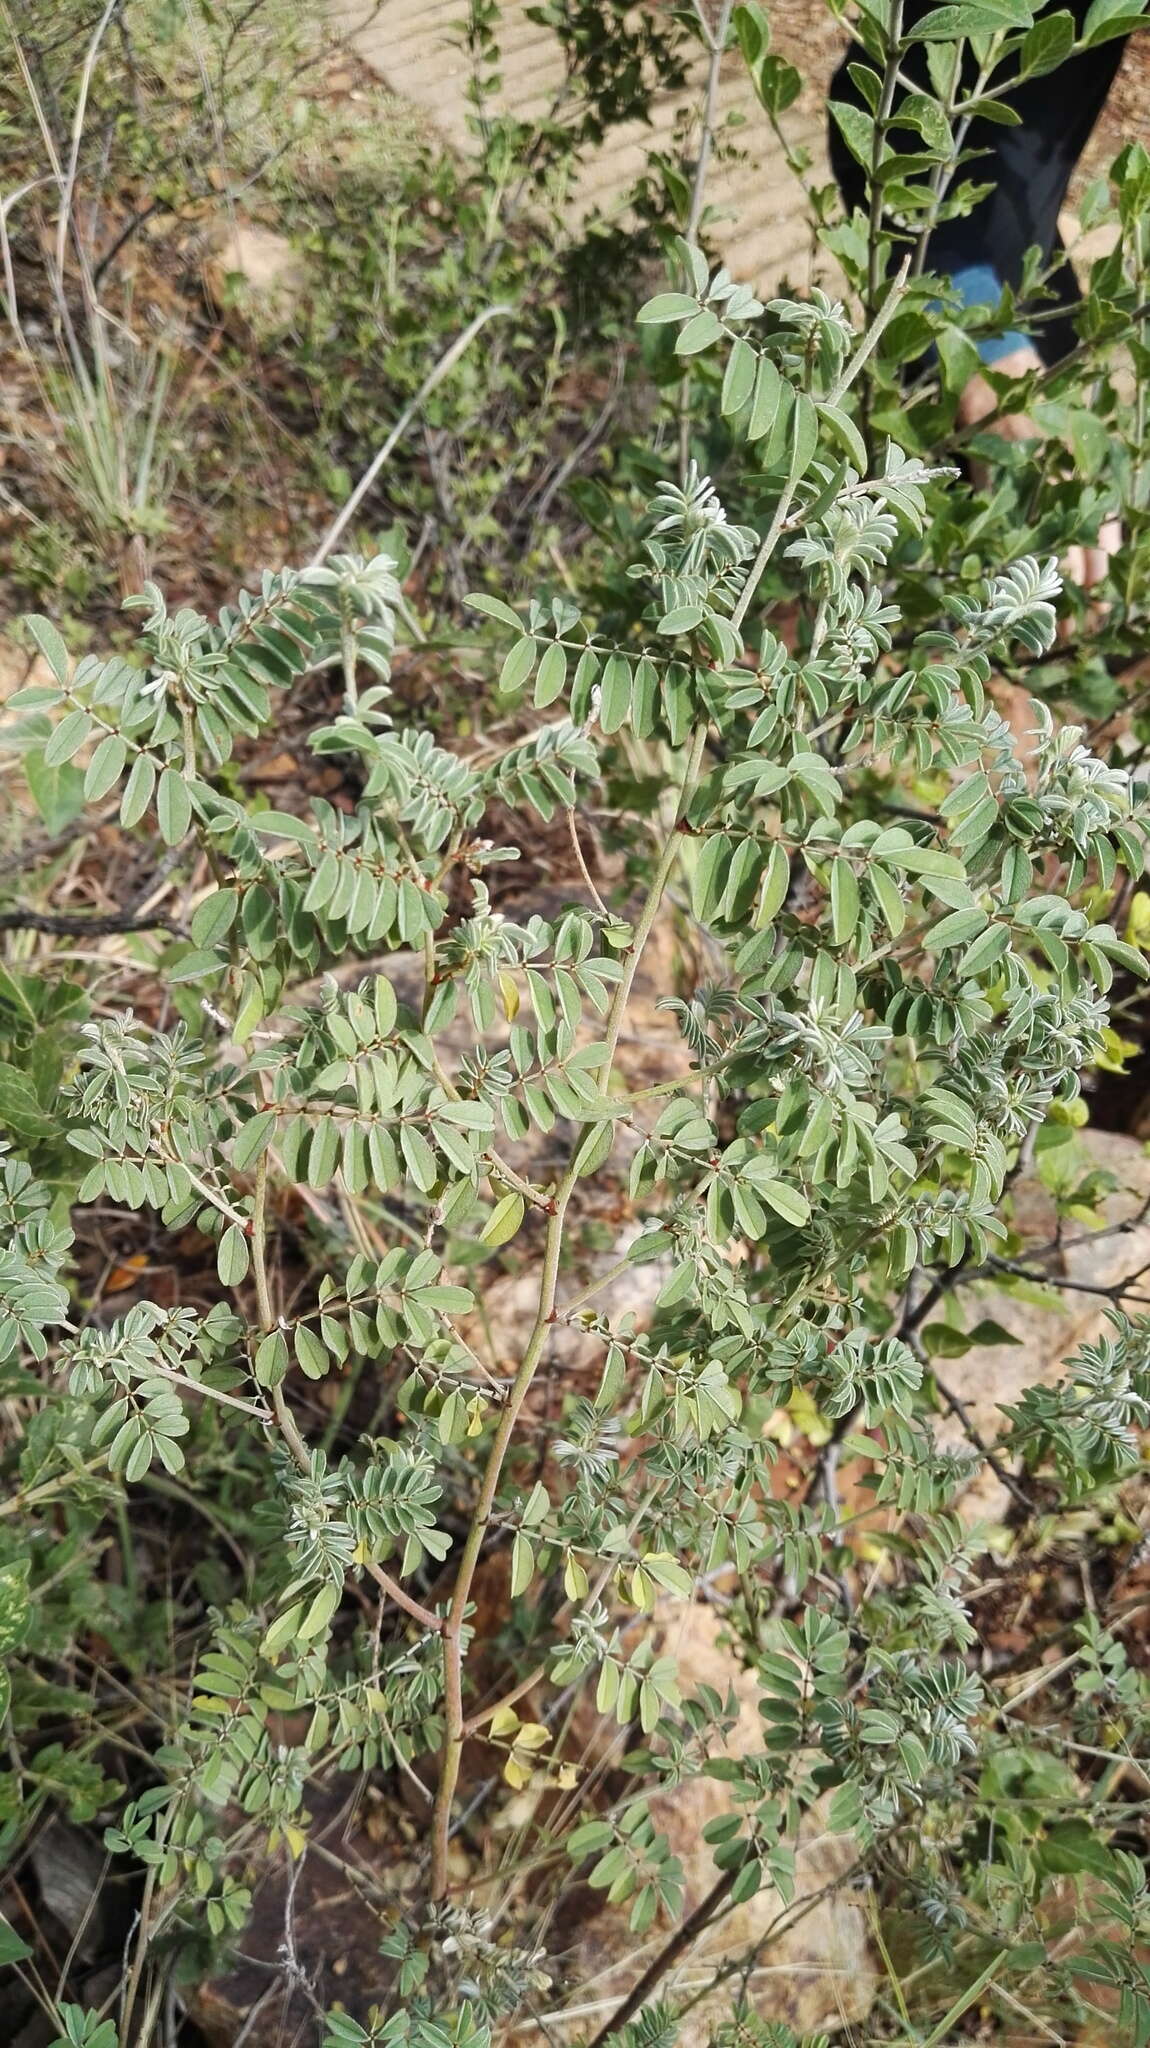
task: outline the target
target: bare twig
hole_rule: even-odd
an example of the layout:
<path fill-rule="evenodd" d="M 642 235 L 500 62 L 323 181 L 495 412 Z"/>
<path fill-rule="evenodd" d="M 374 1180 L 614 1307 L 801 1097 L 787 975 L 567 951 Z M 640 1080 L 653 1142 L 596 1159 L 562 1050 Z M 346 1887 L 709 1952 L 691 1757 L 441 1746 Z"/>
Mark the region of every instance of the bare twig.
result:
<path fill-rule="evenodd" d="M 666 1943 L 610 2018 L 593 2038 L 589 2048 L 600 2048 L 641 2010 L 668 1972 L 691 1948 L 729 1895 L 738 1872 L 734 1867 L 724 1872 Z"/>
<path fill-rule="evenodd" d="M 725 1982 L 738 1975 L 748 1976 L 759 1964 L 763 1954 L 779 1936 L 789 1931 L 816 1908 L 825 1899 L 843 1888 L 862 1873 L 864 1866 L 861 1859 L 822 1887 L 781 1910 L 764 1934 L 742 1956 L 733 1958 L 719 1966 L 683 2006 L 679 2015 L 680 2019 Z"/>
<path fill-rule="evenodd" d="M 268 1163 L 266 1152 L 257 1164 L 251 1224 L 251 1255 L 261 1329 L 266 1335 L 276 1327 L 276 1320 L 267 1262 L 266 1240 L 267 1186 Z M 442 1619 L 415 1599 L 380 1565 L 369 1562 L 365 1568 L 388 1598 L 425 1628 L 441 1634 L 444 1626 Z M 298 1469 L 305 1474 L 311 1472 L 311 1460 L 306 1444 L 284 1395 L 282 1387 L 278 1385 L 269 1390 L 275 1423 Z"/>
<path fill-rule="evenodd" d="M 496 1429 L 461 1559 L 443 1632 L 445 1722 L 438 1791 L 432 1825 L 431 1895 L 436 1901 L 446 1897 L 452 1807 L 460 1769 L 466 1725 L 463 1704 L 463 1631 L 474 1577 L 490 1523 L 499 1482 L 518 1419 L 546 1347 L 554 1321 L 565 1216 L 578 1179 L 576 1153 L 556 1190 L 544 1247 L 537 1313 Z M 675 816 L 653 876 L 622 977 L 616 987 L 604 1034 L 604 1050 L 597 1076 L 599 1089 L 606 1090 L 635 976 L 681 845 L 681 825 L 697 785 L 708 729 L 704 721 L 693 733 Z"/>
<path fill-rule="evenodd" d="M 426 377 L 322 539 L 312 559 L 312 567 L 321 565 L 345 530 L 372 488 L 392 453 L 428 398 L 459 361 L 475 337 L 492 319 L 511 315 L 515 308 L 503 302 L 484 308 L 469 324 L 438 360 Z"/>
<path fill-rule="evenodd" d="M 445 1631 L 445 1620 L 409 1595 L 404 1589 L 383 1567 L 370 1562 L 366 1567 L 368 1573 L 393 1602 L 430 1632 L 442 1635 Z"/>
<path fill-rule="evenodd" d="M 589 871 L 579 838 L 575 813 L 573 809 L 569 808 L 564 811 L 574 854 L 584 882 L 598 910 L 605 916 L 610 916 L 610 912 L 599 891 Z"/>
<path fill-rule="evenodd" d="M 826 401 L 830 406 L 837 406 L 876 347 L 882 335 L 898 308 L 907 290 L 910 264 L 907 258 L 894 276 L 881 308 L 877 312 L 842 371 Z"/>
<path fill-rule="evenodd" d="M 731 0 L 722 0 L 718 19 L 713 30 L 700 0 L 695 0 L 694 8 L 703 41 L 710 54 L 698 151 L 692 183 L 689 211 L 684 233 L 688 243 L 695 243 L 703 213 L 706 181 L 713 149 L 720 73 L 733 9 Z M 690 377 L 686 373 L 680 383 L 678 396 L 680 485 L 686 486 L 690 459 Z"/>
<path fill-rule="evenodd" d="M 627 354 L 621 346 L 616 352 L 612 371 L 611 386 L 597 416 L 590 427 L 534 495 L 529 492 L 520 510 L 520 523 L 537 526 L 545 517 L 555 497 L 601 441 L 615 413 L 622 387 Z"/>
<path fill-rule="evenodd" d="M 718 91 L 722 60 L 726 47 L 734 0 L 722 0 L 717 21 L 713 30 L 709 28 L 701 11 L 697 10 L 709 51 L 709 64 L 698 154 L 695 167 L 688 218 L 684 232 L 687 242 L 695 241 L 703 211 L 706 181 L 713 149 L 716 121 Z"/>
<path fill-rule="evenodd" d="M 932 1363 L 930 1369 L 939 1395 L 945 1405 L 960 1423 L 969 1442 L 981 1455 L 989 1468 L 1029 1518 L 1034 1513 L 1035 1503 L 1018 1482 L 1007 1470 L 982 1436 L 961 1399 L 940 1379 Z"/>
<path fill-rule="evenodd" d="M 882 226 L 885 188 L 879 176 L 882 154 L 890 122 L 901 59 L 901 43 L 903 24 L 903 0 L 893 0 L 886 31 L 887 42 L 879 102 L 875 111 L 872 134 L 872 159 L 870 167 L 870 210 L 868 240 L 867 314 L 870 319 L 876 315 L 879 278 L 879 245 Z"/>
<path fill-rule="evenodd" d="M 113 18 L 123 4 L 123 0 L 108 0 L 87 49 L 78 88 L 72 127 L 71 144 L 67 168 L 61 183 L 59 216 L 57 224 L 56 267 L 59 284 L 62 293 L 65 270 L 65 253 L 74 197 L 80 150 L 91 82 L 101 42 Z"/>
<path fill-rule="evenodd" d="M 11 911 L 0 912 L 0 930 L 31 930 L 51 935 L 87 937 L 160 929 L 179 934 L 183 928 L 166 913 L 159 911 L 143 915 L 128 912 L 101 914 L 86 914 L 50 913 L 18 908 Z"/>
<path fill-rule="evenodd" d="M 17 872 L 27 873 L 34 863 L 60 852 L 78 839 L 90 836 L 118 817 L 120 807 L 116 804 L 95 815 L 87 814 L 80 817 L 59 833 L 26 839 L 18 850 L 0 856 L 0 876 Z"/>

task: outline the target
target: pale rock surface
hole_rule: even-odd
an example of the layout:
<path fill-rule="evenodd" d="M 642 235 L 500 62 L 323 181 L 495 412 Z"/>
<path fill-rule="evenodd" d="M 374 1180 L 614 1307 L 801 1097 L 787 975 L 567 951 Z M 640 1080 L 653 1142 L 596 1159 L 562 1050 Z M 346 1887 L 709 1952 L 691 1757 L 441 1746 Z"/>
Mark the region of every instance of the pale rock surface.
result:
<path fill-rule="evenodd" d="M 583 1275 L 560 1288 L 560 1312 L 565 1296 L 574 1296 L 588 1287 L 596 1288 L 587 1304 L 587 1317 L 606 1318 L 616 1329 L 627 1315 L 636 1333 L 649 1325 L 657 1295 L 672 1272 L 670 1262 L 664 1259 L 627 1266 L 621 1273 L 613 1274 L 614 1267 L 622 1262 L 639 1232 L 634 1224 L 626 1226 L 608 1250 L 592 1253 Z M 501 1276 L 484 1290 L 482 1314 L 468 1317 L 461 1328 L 468 1341 L 490 1367 L 502 1375 L 513 1375 L 539 1306 L 540 1270 L 534 1263 L 521 1272 Z M 583 1324 L 577 1310 L 571 1322 L 559 1322 L 552 1330 L 546 1359 L 559 1374 L 565 1393 L 577 1382 L 580 1392 L 593 1393 L 605 1356 L 603 1340 Z M 599 1285 L 610 1272 L 614 1277 Z"/>
<path fill-rule="evenodd" d="M 829 1834 L 815 1809 L 798 1850 L 795 1900 L 788 1910 L 770 1887 L 706 1927 L 695 1946 L 665 1978 L 657 1996 L 670 2003 L 688 1998 L 725 1962 L 763 1946 L 747 1981 L 747 1998 L 764 2019 L 788 2022 L 799 2034 L 861 2023 L 871 2010 L 877 1982 L 863 1905 L 845 1881 L 858 1855 L 851 1836 Z M 669 1937 L 666 1925 L 639 1939 L 629 1931 L 627 1908 L 603 1908 L 581 1925 L 562 1964 L 565 1995 L 548 2000 L 547 2037 L 557 2043 L 588 2032 L 587 2008 L 594 2004 L 596 2028 L 627 1993 Z M 653 1626 L 657 1651 L 676 1657 L 684 1695 L 708 1684 L 724 1698 L 733 1690 L 739 1713 L 723 1747 L 734 1758 L 763 1750 L 758 1682 L 723 1639 L 723 1621 L 712 1606 L 667 1596 L 658 1605 Z M 651 1815 L 683 1866 L 686 1883 L 684 1915 L 694 1909 L 711 1889 L 717 1874 L 711 1850 L 701 1836 L 708 1821 L 730 1810 L 730 1790 L 716 1779 L 695 1778 L 650 1800 Z M 587 1699 L 569 1727 L 568 1753 L 588 1765 L 618 1754 L 619 1732 Z M 704 2048 L 714 2027 L 731 2013 L 734 1978 L 691 2009 L 678 2033 L 677 2048 Z M 519 2025 L 505 2038 L 535 2048 L 535 2035 Z M 836 1886 L 815 1904 L 808 1903 L 827 1888 Z M 771 1933 L 784 1911 L 787 1924 Z"/>
<path fill-rule="evenodd" d="M 984 1442 L 992 1441 L 1003 1429 L 1002 1407 L 1017 1402 L 1027 1386 L 1058 1383 L 1067 1362 L 1083 1343 L 1093 1342 L 1108 1329 L 1105 1295 L 1083 1290 L 1122 1286 L 1121 1305 L 1132 1315 L 1150 1304 L 1150 1217 L 1141 1219 L 1142 1206 L 1150 1199 L 1150 1155 L 1141 1143 L 1122 1134 L 1086 1129 L 1075 1138 L 1089 1166 L 1113 1173 L 1120 1187 L 1100 1203 L 1105 1227 L 1095 1231 L 1073 1222 L 1063 1226 L 1064 1248 L 1049 1270 L 1055 1279 L 1075 1284 L 1058 1289 L 1057 1303 L 1047 1307 L 987 1287 L 971 1290 L 969 1320 L 992 1319 L 1017 1338 L 1015 1343 L 978 1348 L 958 1360 L 940 1362 L 941 1377 L 961 1401 Z M 1016 1220 L 1025 1239 L 1036 1245 L 1049 1243 L 1055 1234 L 1054 1205 L 1036 1178 L 1021 1180 L 1015 1191 Z M 1009 1505 L 1009 1492 L 986 1466 L 961 1498 L 960 1513 L 968 1523 L 1002 1520 Z M 965 1442 L 962 1425 L 953 1417 L 939 1426 L 940 1438 L 949 1445 Z"/>
<path fill-rule="evenodd" d="M 284 235 L 253 222 L 232 221 L 211 233 L 203 267 L 206 286 L 214 303 L 221 309 L 236 306 L 257 334 L 274 334 L 290 325 L 295 309 L 310 285 L 307 263 Z"/>

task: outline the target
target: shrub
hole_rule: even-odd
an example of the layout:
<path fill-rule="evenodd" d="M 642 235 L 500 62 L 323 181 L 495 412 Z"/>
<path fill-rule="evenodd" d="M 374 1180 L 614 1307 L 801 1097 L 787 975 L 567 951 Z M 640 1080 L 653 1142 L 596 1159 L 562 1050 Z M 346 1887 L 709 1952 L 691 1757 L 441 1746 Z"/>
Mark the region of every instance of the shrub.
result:
<path fill-rule="evenodd" d="M 0 1198 L 11 1243 L 0 1256 L 0 1389 L 17 1414 L 0 1521 L 0 1633 L 11 1768 L 0 1782 L 6 1854 L 20 1855 L 49 1806 L 103 1832 L 139 1903 L 117 2016 L 56 2004 L 68 2044 L 126 2043 L 152 2026 L 165 1975 L 201 1976 L 243 1941 L 254 1845 L 300 1864 L 316 1799 L 341 1770 L 433 1786 L 416 1903 L 380 1911 L 382 2010 L 358 2019 L 333 2004 L 311 2039 L 478 2047 L 552 1981 L 545 1935 L 587 1881 L 656 1946 L 653 1965 L 606 2027 L 632 2048 L 671 2038 L 678 2015 L 656 2000 L 689 1936 L 768 1885 L 793 1898 L 796 1848 L 810 1820 L 848 1838 L 875 1893 L 893 2004 L 876 2007 L 875 2038 L 942 2040 L 986 1994 L 1062 2029 L 1114 2012 L 1130 2040 L 1150 2040 L 1143 1944 L 1150 1908 L 1120 1772 L 1146 1738 L 1145 1685 L 1120 1631 L 1087 1614 L 1013 1694 L 979 1649 L 971 1586 L 987 1541 L 955 1512 L 963 1487 L 988 1468 L 1009 1487 L 1019 1553 L 1087 1503 L 1114 1528 L 1150 1407 L 1150 1332 L 1127 1318 L 1007 1409 L 993 1442 L 972 1429 L 944 1361 L 1002 1337 L 967 1286 L 1014 1272 L 1010 1197 L 1034 1153 L 1081 1118 L 1083 1073 L 1114 1044 L 1113 987 L 1145 978 L 1144 956 L 1113 920 L 1145 864 L 1146 786 L 1036 706 L 1036 748 L 1023 760 L 990 692 L 999 672 L 1029 681 L 1057 644 L 1057 560 L 992 546 L 1000 505 L 956 564 L 945 540 L 965 504 L 950 468 L 888 433 L 900 319 L 938 320 L 929 286 L 883 285 L 862 338 L 829 296 L 761 301 L 681 240 L 674 283 L 641 310 L 653 364 L 689 423 L 684 469 L 609 506 L 617 551 L 591 601 L 476 592 L 470 604 L 498 671 L 499 728 L 456 750 L 397 717 L 390 676 L 405 607 L 393 556 L 346 554 L 266 575 L 213 620 L 146 587 L 133 647 L 76 661 L 47 617 L 27 621 L 41 670 L 10 702 L 6 747 L 87 828 L 104 816 L 179 888 L 176 910 L 7 911 L 5 926 L 80 941 L 66 977 L 16 944 L 0 979 Z M 761 1699 L 762 1748 L 738 1760 L 713 1753 L 731 1704 L 657 1654 L 650 1617 L 716 1582 Z M 620 1057 L 645 949 L 669 919 L 693 937 L 708 974 L 667 997 L 690 1067 L 637 1086 Z M 109 1315 L 68 1288 L 78 1240 L 114 1210 L 159 1264 L 210 1259 L 195 1285 Z M 504 1924 L 451 1888 L 452 1835 L 523 1789 L 564 1793 L 507 1856 Z M 706 1773 L 727 1787 L 710 1893 L 685 1921 L 682 1871 L 650 1812 L 657 1794 Z M 241 767 L 302 700 L 324 785 L 269 809 L 242 794 Z M 639 1220 L 610 1270 L 653 1269 L 648 1326 L 610 1314 L 580 1239 L 596 1193 Z M 500 910 L 505 866 L 561 818 L 581 874 L 547 915 Z M 555 1704 L 583 1688 L 629 1742 L 620 1779 L 600 1786 L 564 1755 Z M 485 1285 L 506 1267 L 532 1287 L 512 1373 L 494 1372 L 477 1335 Z M 559 1440 L 535 1398 L 557 1328 L 577 1326 L 597 1347 L 595 1373 L 565 1390 Z M 132 1541 L 166 1503 L 196 1523 L 178 1587 Z M 716 2038 L 793 2048 L 794 2033 L 745 2011 L 736 1987 L 753 1954 L 721 1969 L 733 2016 Z M 490 1562 L 505 1568 L 510 1615 L 493 1652 L 474 1601 Z M 793 1488 L 777 1487 L 779 1410 L 811 1427 Z M 1049 1918 L 1068 1876 L 1094 1888 L 1072 1949 Z M 738 15 L 767 102 L 785 100 L 753 9 Z M 862 1460 L 879 1520 L 839 1499 L 837 1459 Z M 493 1764 L 474 1806 L 460 1796 L 465 1745 L 478 1736 Z M 622 878 L 593 880 L 582 847 L 601 821 Z M 122 1734 L 123 1672 L 144 1698 L 143 1733 Z M 110 931 L 128 950 L 109 983 L 91 946 Z M 691 456 L 716 447 L 730 503 Z M 966 1424 L 960 1449 L 939 1442 L 943 1412 Z M 860 1523 L 874 1570 L 855 1573 Z"/>
<path fill-rule="evenodd" d="M 470 1600 L 482 1558 L 509 1545 L 512 1596 L 533 1601 L 537 1685 L 586 1681 L 644 1745 L 623 1800 L 576 1826 L 566 1846 L 643 1930 L 678 1898 L 676 1874 L 641 1820 L 662 1743 L 698 1770 L 673 1669 L 621 1624 L 723 1567 L 749 1581 L 785 1571 L 791 1620 L 746 1630 L 766 1715 L 764 1751 L 731 1771 L 730 1819 L 715 1831 L 717 1901 L 787 1881 L 800 1814 L 829 1792 L 828 1823 L 895 1868 L 938 1942 L 970 1911 L 996 1941 L 1041 1879 L 1040 1826 L 1016 1836 L 1008 1874 L 989 1892 L 963 1844 L 1004 1742 L 995 1695 L 969 1666 L 961 1587 L 971 1550 L 950 1503 L 979 1460 L 1015 1454 L 1077 1495 L 1130 1470 L 1150 1388 L 1140 1325 L 1006 1420 L 1000 1446 L 940 1451 L 930 1421 L 944 1397 L 921 1344 L 928 1311 L 958 1273 L 984 1271 L 1003 1241 L 1002 1195 L 1043 1121 L 1070 1112 L 1105 1029 L 1112 975 L 1144 968 L 1100 911 L 1120 866 L 1142 872 L 1147 804 L 1141 787 L 1047 722 L 1030 780 L 986 691 L 995 660 L 1051 646 L 1060 584 L 1053 562 L 1015 561 L 974 594 L 950 592 L 897 661 L 882 573 L 900 533 L 921 527 L 929 470 L 888 442 L 875 472 L 839 458 L 845 400 L 865 355 L 837 305 L 758 302 L 683 245 L 687 288 L 654 298 L 641 317 L 723 356 L 727 414 L 763 448 L 775 506 L 766 536 L 732 522 L 705 477 L 654 493 L 632 569 L 646 594 L 641 645 L 613 645 L 573 603 L 473 602 L 507 640 L 503 690 L 532 688 L 539 718 L 482 766 L 389 719 L 387 678 L 400 595 L 390 559 L 349 557 L 268 577 L 212 622 L 147 590 L 135 656 L 73 663 L 47 619 L 28 621 L 48 672 L 11 704 L 51 768 L 82 760 L 88 802 L 118 794 L 121 827 L 158 836 L 188 881 L 207 864 L 186 924 L 150 944 L 144 1014 L 58 995 L 15 968 L 2 986 L 12 1016 L 56 1014 L 75 1051 L 68 1081 L 27 1030 L 7 1041 L 4 1301 L 8 1394 L 30 1399 L 3 1567 L 14 1739 L 35 1742 L 40 1688 L 82 1626 L 129 1646 L 139 1622 L 94 1577 L 104 1524 L 157 1475 L 194 1503 L 225 1487 L 233 1526 L 264 1530 L 242 1586 L 227 1572 L 194 1646 L 193 1697 L 106 1839 L 150 1871 L 137 1959 L 155 1926 L 238 1930 L 247 1896 L 229 1867 L 229 1815 L 258 1815 L 272 1839 L 302 1840 L 308 1778 L 440 1756 L 419 1941 L 433 1960 L 407 2024 L 484 2030 L 522 1997 L 534 1964 L 484 1944 L 463 1908 L 444 1917 L 459 1761 L 477 1710 L 468 1690 Z M 514 852 L 483 833 L 493 799 L 527 821 L 579 809 L 630 745 L 666 761 L 668 798 L 635 902 L 572 900 L 557 918 L 514 923 L 491 910 L 487 881 Z M 83 1209 L 106 1200 L 213 1241 L 219 1299 L 70 1327 L 62 1201 L 29 1163 L 56 1131 L 61 1100 Z M 834 1443 L 878 1460 L 874 1492 L 921 1529 L 890 1583 L 846 1620 L 818 1592 L 844 1569 L 846 1537 L 826 1461 L 796 1501 L 771 1497 L 772 1441 L 753 1420 L 799 1394 L 831 1420 Z M 621 1092 L 616 1057 L 638 965 L 669 891 L 687 891 L 716 972 L 676 1009 L 693 1062 L 686 1080 Z M 228 763 L 279 718 L 286 695 L 335 663 L 345 695 L 310 743 L 360 790 L 354 809 L 253 810 L 228 793 Z M 615 1328 L 565 1279 L 564 1254 L 587 1184 L 614 1176 L 624 1134 L 634 1134 L 628 1189 L 644 1224 L 627 1256 L 664 1272 L 648 1333 Z M 538 1297 L 513 1378 L 494 1381 L 465 1334 L 475 1292 L 460 1277 L 516 1240 L 538 1247 Z M 600 1384 L 572 1394 L 546 1485 L 529 1397 L 555 1325 L 578 1314 L 602 1345 Z M 518 1716 L 525 1675 L 510 1673 L 503 1701 L 481 1712 L 516 1784 L 547 1763 L 551 1731 Z M 815 603 L 811 646 L 790 654 L 760 615 L 762 577 L 779 553 Z M 372 1387 L 370 1427 L 355 1440 L 320 1425 L 308 1391 L 330 1377 Z M 1144 1900 L 1130 1859 L 1108 1849 L 1104 1808 L 1094 1855 L 1135 1936 Z M 311 1212 L 324 1277 L 289 1292 L 282 1272 L 292 1217 Z M 13 1840 L 30 1825 L 52 1780 L 32 1752 L 7 1792 Z M 930 780 L 936 805 L 875 810 L 873 762 L 913 789 Z M 1143 1997 L 1132 1946 L 1085 1951 L 1130 2001 Z M 112 1786 L 59 1764 L 72 1807 L 106 1812 Z M 558 1128 L 566 1163 L 538 1180 L 516 1148 Z M 276 1748 L 278 1714 L 305 1717 L 302 1746 Z M 803 873 L 819 891 L 815 921 L 794 908 Z"/>

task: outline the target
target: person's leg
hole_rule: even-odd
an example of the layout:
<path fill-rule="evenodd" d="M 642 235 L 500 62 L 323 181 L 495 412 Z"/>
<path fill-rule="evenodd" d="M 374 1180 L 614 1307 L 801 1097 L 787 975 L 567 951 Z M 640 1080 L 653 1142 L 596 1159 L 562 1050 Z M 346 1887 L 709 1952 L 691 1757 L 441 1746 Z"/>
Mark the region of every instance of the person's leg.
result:
<path fill-rule="evenodd" d="M 1123 51 L 1117 40 L 1077 56 L 1050 75 L 1018 85 L 1007 98 L 1020 123 L 1010 127 L 983 121 L 973 123 L 967 147 L 979 154 L 962 175 L 992 187 L 968 214 L 937 225 L 927 249 L 927 269 L 954 278 L 967 301 L 996 301 L 1003 284 L 1019 287 L 1027 251 L 1037 246 L 1048 261 L 1061 249 L 1057 223 L 1070 179 L 1104 103 Z M 830 117 L 831 164 L 848 212 L 866 205 L 866 179 Z M 1056 361 L 1075 341 L 1068 317 L 1038 324 L 1038 348 L 1045 362 Z M 832 84 L 830 97 L 863 107 L 864 99 L 848 73 L 851 64 L 870 62 L 857 44 L 847 51 Z M 1080 297 L 1072 268 L 1064 260 L 1049 283 L 1057 303 L 1069 313 Z M 916 84 L 925 62 L 921 43 L 908 56 L 907 70 Z M 926 0 L 914 0 L 907 18 L 923 11 Z M 1075 16 L 1084 16 L 1086 0 L 1075 0 Z M 1006 346 L 1016 350 L 1021 336 L 1006 337 Z"/>
<path fill-rule="evenodd" d="M 976 122 L 968 139 L 969 149 L 982 152 L 962 174 L 991 188 L 968 215 L 939 223 L 927 248 L 927 269 L 950 278 L 966 303 L 998 304 L 1003 284 L 1020 287 L 1027 250 L 1037 246 L 1051 270 L 1042 311 L 1059 308 L 1058 318 L 1038 320 L 1028 335 L 1024 307 L 1017 331 L 982 341 L 979 351 L 985 363 L 1005 377 L 1023 377 L 1034 368 L 1059 362 L 1076 344 L 1073 312 L 1080 300 L 1079 286 L 1059 235 L 1058 220 L 1071 177 L 1100 112 L 1121 59 L 1124 43 L 1116 40 L 1081 54 L 1046 77 L 1018 84 L 1008 98 L 1019 118 L 1017 127 Z M 1038 432 L 1029 418 L 1001 412 L 998 394 L 983 375 L 973 376 L 959 398 L 957 418 L 967 428 L 994 414 L 994 430 L 1010 438 L 1031 438 Z M 1070 579 L 1088 587 L 1104 578 L 1109 557 L 1122 542 L 1117 521 L 1104 521 L 1096 546 L 1071 548 L 1064 567 Z M 830 117 L 830 159 L 848 212 L 867 205 L 866 178 Z M 850 65 L 871 62 L 857 44 L 847 52 L 831 86 L 831 97 L 865 109 L 865 99 L 849 75 Z M 924 46 L 913 45 L 904 67 L 913 84 L 927 89 Z M 916 18 L 932 0 L 908 0 L 906 21 Z M 1071 0 L 1071 10 L 1080 27 L 1090 0 Z"/>
<path fill-rule="evenodd" d="M 1019 116 L 1018 125 L 1007 127 L 982 121 L 973 123 L 968 146 L 981 153 L 967 174 L 992 188 L 968 215 L 939 223 L 928 246 L 927 268 L 958 280 L 970 267 L 986 266 L 1001 285 L 1020 286 L 1027 252 L 1036 246 L 1048 264 L 1061 254 L 1048 288 L 1068 315 L 1081 294 L 1063 248 L 1057 224 L 1072 175 L 1103 106 L 1122 55 L 1122 43 L 1114 41 L 1076 57 L 1045 78 L 1027 81 L 1008 94 L 1007 103 Z M 1075 344 L 1072 324 L 1068 316 L 1056 322 L 1039 322 L 1034 343 L 1045 362 L 1055 361 Z"/>

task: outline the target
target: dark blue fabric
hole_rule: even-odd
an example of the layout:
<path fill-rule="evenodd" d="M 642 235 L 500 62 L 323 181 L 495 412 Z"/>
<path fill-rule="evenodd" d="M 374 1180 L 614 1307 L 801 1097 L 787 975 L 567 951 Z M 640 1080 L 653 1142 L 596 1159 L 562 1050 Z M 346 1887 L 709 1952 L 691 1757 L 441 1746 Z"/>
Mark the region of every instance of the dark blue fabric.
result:
<path fill-rule="evenodd" d="M 1058 218 L 1071 176 L 1109 91 L 1125 45 L 1118 39 L 1074 56 L 1050 75 L 1016 84 L 1005 98 L 1020 118 L 1018 126 L 1002 126 L 976 118 L 967 137 L 967 149 L 978 153 L 960 175 L 991 188 L 967 215 L 938 224 L 928 245 L 927 268 L 948 278 L 985 267 L 1015 291 L 1020 288 L 1027 250 L 1036 246 L 1053 271 L 1046 287 L 1063 317 L 1045 320 L 1035 328 L 1035 345 L 1047 363 L 1059 360 L 1077 341 L 1071 314 L 1081 295 L 1058 232 Z M 831 116 L 830 157 L 848 212 L 866 204 L 866 179 Z M 832 83 L 830 98 L 868 109 L 847 68 L 855 63 L 875 68 L 860 45 L 851 45 Z M 913 88 L 930 92 L 924 43 L 916 42 L 905 55 L 902 73 Z M 934 0 L 905 0 L 904 21 L 911 26 L 934 6 Z M 1090 0 L 1064 0 L 1081 30 Z M 966 44 L 967 85 L 975 84 L 974 60 Z"/>

